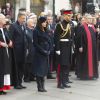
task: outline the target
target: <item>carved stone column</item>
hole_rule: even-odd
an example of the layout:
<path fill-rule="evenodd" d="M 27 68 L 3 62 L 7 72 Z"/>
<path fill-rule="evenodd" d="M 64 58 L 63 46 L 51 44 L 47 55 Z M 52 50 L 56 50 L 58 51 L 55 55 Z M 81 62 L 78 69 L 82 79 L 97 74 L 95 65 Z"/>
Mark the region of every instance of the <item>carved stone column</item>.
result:
<path fill-rule="evenodd" d="M 49 0 L 43 0 L 44 2 L 44 12 L 48 12 L 48 8 Z"/>
<path fill-rule="evenodd" d="M 29 11 L 30 11 L 30 0 L 26 0 L 26 10 Z"/>
<path fill-rule="evenodd" d="M 16 5 L 15 10 L 15 20 L 17 20 L 17 17 L 20 6 L 20 0 L 16 0 L 15 3 L 15 7 Z"/>

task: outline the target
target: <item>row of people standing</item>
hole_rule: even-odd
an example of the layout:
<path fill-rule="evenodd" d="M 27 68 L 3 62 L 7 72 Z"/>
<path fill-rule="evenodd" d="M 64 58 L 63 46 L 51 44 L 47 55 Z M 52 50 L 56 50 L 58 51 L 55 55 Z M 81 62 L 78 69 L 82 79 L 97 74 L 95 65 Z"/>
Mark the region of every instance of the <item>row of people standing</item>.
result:
<path fill-rule="evenodd" d="M 93 23 L 95 18 L 95 21 L 96 19 L 96 17 L 93 17 L 95 16 L 89 14 L 85 14 L 85 15 L 81 17 L 83 18 L 79 18 L 78 23 L 73 21 L 72 18 L 72 14 L 70 10 L 68 11 L 63 9 L 61 12 L 62 14 L 62 20 L 57 24 L 55 32 L 55 47 L 56 53 L 58 56 L 59 60 L 57 64 L 58 68 L 58 72 L 61 72 L 56 74 L 58 74 L 58 88 L 62 88 L 61 89 L 68 87 L 67 88 L 71 87 L 67 84 L 70 83 L 69 78 L 69 73 L 71 65 L 74 65 L 75 69 L 75 73 L 76 73 L 78 79 L 86 80 L 97 79 L 98 79 L 99 75 L 98 68 L 98 53 L 96 52 L 100 52 L 100 51 L 96 49 L 98 49 L 98 38 L 99 34 L 98 34 L 100 31 L 98 32 L 96 29 L 96 21 Z M 73 58 L 73 52 L 74 54 L 74 59 Z M 75 61 L 73 63 L 72 60 L 73 60 Z M 99 26 L 98 29 L 100 30 Z M 74 53 L 73 51 L 74 49 Z"/>
<path fill-rule="evenodd" d="M 31 77 L 30 76 L 31 74 L 35 75 L 36 78 L 38 91 L 42 92 L 46 92 L 44 85 L 45 80 L 45 76 L 50 75 L 51 75 L 51 71 L 53 62 L 53 56 L 57 55 L 56 56 L 54 61 L 57 60 L 56 64 L 58 69 L 57 71 L 58 81 L 57 87 L 62 89 L 71 87 L 67 84 L 69 83 L 73 83 L 69 80 L 69 75 L 70 67 L 72 63 L 72 48 L 74 48 L 74 44 L 77 52 L 76 53 L 76 73 L 79 79 L 89 79 L 98 78 L 98 69 L 97 60 L 95 57 L 94 61 L 92 55 L 97 56 L 95 52 L 97 51 L 96 48 L 96 39 L 95 28 L 85 26 L 91 23 L 86 22 L 86 17 L 82 17 L 85 18 L 85 23 L 80 25 L 77 29 L 76 33 L 75 34 L 74 28 L 75 28 L 73 24 L 71 19 L 72 17 L 72 10 L 63 10 L 62 13 L 62 19 L 57 25 L 55 30 L 55 24 L 53 25 L 51 29 L 51 24 L 47 23 L 47 19 L 52 18 L 51 16 L 43 17 L 45 16 L 40 16 L 38 19 L 37 24 L 34 29 L 34 21 L 32 18 L 32 16 L 28 17 L 26 22 L 26 14 L 22 12 L 21 11 L 18 15 L 17 21 L 10 26 L 9 31 L 7 37 L 7 44 L 4 38 L 4 35 L 1 34 L 1 49 L 1 54 L 5 54 L 3 53 L 2 52 L 2 47 L 6 52 L 6 59 L 8 56 L 8 60 L 10 60 L 11 69 L 11 75 L 12 85 L 13 85 L 15 89 L 21 89 L 26 88 L 26 87 L 22 85 L 23 77 L 23 75 L 26 80 Z M 4 85 L 4 74 L 7 74 L 7 78 L 11 76 L 8 75 L 9 71 L 8 73 L 3 72 L 2 76 L 0 80 L 2 81 L 0 93 L 2 94 L 6 93 L 3 91 Z M 3 28 L 5 23 L 1 24 L 2 28 Z M 76 43 L 75 45 L 74 43 L 74 38 Z M 10 50 L 8 50 L 8 45 L 9 47 Z M 1 15 L 1 19 L 2 17 L 4 15 Z M 94 44 L 92 46 L 91 42 L 92 43 Z M 4 63 L 3 67 L 6 64 Z M 83 29 L 81 25 L 83 25 Z M 1 29 L 1 33 L 3 33 L 2 31 Z M 2 42 L 3 40 L 4 42 L 3 44 Z M 10 66 L 8 69 L 10 70 Z M 86 66 L 86 67 L 83 66 L 87 65 Z M 90 48 L 92 49 L 88 49 L 89 48 Z M 87 53 L 88 50 L 88 55 Z"/>
<path fill-rule="evenodd" d="M 32 74 L 34 74 L 36 77 L 37 84 L 38 88 L 38 91 L 42 92 L 46 92 L 46 90 L 44 88 L 44 76 L 46 76 L 48 72 L 49 64 L 49 56 L 51 48 L 51 40 L 48 33 L 47 22 L 47 18 L 45 17 L 39 17 L 37 24 L 37 25 L 35 28 L 34 21 L 31 16 L 26 20 L 26 14 L 23 12 L 19 12 L 18 16 L 17 21 L 11 24 L 9 28 L 10 29 L 5 31 L 8 32 L 7 37 L 8 35 L 11 41 L 10 46 L 12 42 L 12 47 L 13 48 L 9 49 L 9 60 L 10 64 L 8 68 L 11 72 L 11 74 L 9 71 L 9 75 L 10 73 L 11 75 L 9 79 L 11 78 L 11 85 L 13 85 L 15 89 L 21 89 L 26 88 L 26 87 L 22 85 L 23 79 L 24 76 L 24 80 L 31 77 L 29 76 Z M 1 87 L 3 87 L 4 83 L 3 81 Z M 3 92 L 5 91 L 1 91 L 1 94 L 5 93 Z M 5 22 L 4 24 L 3 22 L 3 28 L 4 26 Z M 1 40 L 0 40 L 1 42 L 3 41 Z M 4 58 L 3 60 L 5 61 Z M 4 16 L 3 14 L 2 16 Z M 6 46 L 5 48 L 7 48 Z M 2 66 L 4 66 L 3 64 Z M 1 44 L 2 46 L 2 43 Z M 4 63 L 5 65 L 5 62 Z M 35 67 L 32 67 L 33 66 Z M 2 78 L 3 80 L 3 77 Z"/>
<path fill-rule="evenodd" d="M 36 77 L 37 82 L 38 86 L 38 91 L 45 92 L 43 91 L 47 91 L 43 88 L 44 86 L 44 77 L 48 71 L 48 62 L 49 64 L 48 58 L 50 51 L 49 38 L 45 28 L 46 28 L 46 18 L 42 17 L 39 18 L 36 28 L 35 28 L 33 32 L 33 26 L 28 24 L 30 20 L 32 25 L 33 24 L 32 19 L 28 19 L 27 22 L 27 28 L 25 25 L 25 21 L 26 15 L 23 13 L 19 13 L 18 18 L 18 19 L 15 23 L 11 25 L 10 30 L 12 31 L 10 31 L 12 38 L 14 49 L 16 61 L 17 67 L 18 77 L 17 84 L 13 87 L 17 89 L 24 88 L 25 88 L 22 84 L 23 74 L 24 76 L 24 70 L 25 72 L 29 71 L 28 74 L 30 74 L 31 69 L 32 71 L 32 72 Z M 26 77 L 25 75 L 24 78 L 27 77 L 27 73 L 25 73 Z M 26 70 L 23 69 L 25 68 Z M 35 67 L 32 67 L 33 66 Z"/>

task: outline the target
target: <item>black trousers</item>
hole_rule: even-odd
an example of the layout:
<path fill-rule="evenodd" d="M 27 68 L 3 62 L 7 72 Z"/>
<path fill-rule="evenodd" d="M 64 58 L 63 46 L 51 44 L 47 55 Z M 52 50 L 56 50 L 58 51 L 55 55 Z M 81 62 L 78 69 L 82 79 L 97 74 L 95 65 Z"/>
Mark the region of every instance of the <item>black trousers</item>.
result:
<path fill-rule="evenodd" d="M 24 75 L 24 64 L 20 62 L 21 63 L 17 63 L 17 67 L 18 75 L 18 85 L 21 85 L 22 84 L 22 80 Z"/>
<path fill-rule="evenodd" d="M 25 64 L 24 73 L 24 80 L 30 80 L 32 67 L 32 63 L 27 63 Z"/>
<path fill-rule="evenodd" d="M 39 90 L 46 88 L 44 86 L 44 80 L 45 82 L 44 77 L 36 76 L 36 79 L 38 91 Z"/>
<path fill-rule="evenodd" d="M 58 76 L 58 86 L 61 86 L 62 84 L 62 86 L 66 84 L 69 80 L 69 75 L 70 67 L 65 65 L 61 65 L 59 69 L 59 72 L 57 72 Z"/>
<path fill-rule="evenodd" d="M 49 61 L 48 72 L 47 76 L 50 77 L 52 76 L 53 64 L 53 55 L 51 53 L 49 56 Z"/>

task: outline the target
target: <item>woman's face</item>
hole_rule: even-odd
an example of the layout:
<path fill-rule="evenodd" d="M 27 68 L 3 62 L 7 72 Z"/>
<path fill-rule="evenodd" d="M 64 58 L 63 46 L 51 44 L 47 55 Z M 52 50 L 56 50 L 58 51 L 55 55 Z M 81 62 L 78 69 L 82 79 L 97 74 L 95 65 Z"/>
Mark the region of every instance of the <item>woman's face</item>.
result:
<path fill-rule="evenodd" d="M 47 25 L 47 21 L 46 21 L 42 23 L 42 27 L 45 28 Z"/>

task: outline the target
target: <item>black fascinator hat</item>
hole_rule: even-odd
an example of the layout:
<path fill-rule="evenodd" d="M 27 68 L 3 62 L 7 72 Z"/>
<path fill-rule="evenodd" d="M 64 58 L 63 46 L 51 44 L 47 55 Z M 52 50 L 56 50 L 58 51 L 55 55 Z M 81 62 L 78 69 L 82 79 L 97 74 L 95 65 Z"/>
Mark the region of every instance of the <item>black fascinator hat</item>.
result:
<path fill-rule="evenodd" d="M 43 17 L 39 17 L 39 19 L 38 19 L 40 23 L 42 23 L 46 21 L 47 19 L 48 18 L 41 16 Z"/>

